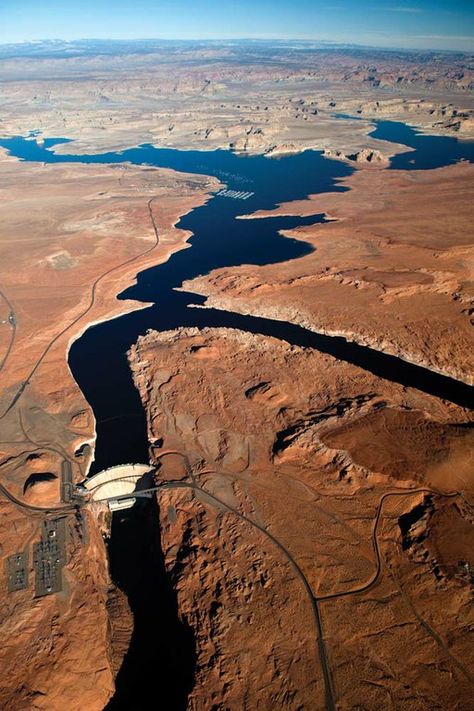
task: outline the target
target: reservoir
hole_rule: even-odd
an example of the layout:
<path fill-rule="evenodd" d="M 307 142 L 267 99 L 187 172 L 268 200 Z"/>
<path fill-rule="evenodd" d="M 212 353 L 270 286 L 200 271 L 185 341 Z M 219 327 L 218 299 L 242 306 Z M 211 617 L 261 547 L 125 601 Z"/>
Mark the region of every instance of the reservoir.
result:
<path fill-rule="evenodd" d="M 50 149 L 68 139 L 47 139 L 40 146 L 33 136 L 0 140 L 0 144 L 16 156 L 26 161 L 104 163 L 130 162 L 134 164 L 171 168 L 178 171 L 216 176 L 226 184 L 228 190 L 249 196 L 243 201 L 219 194 L 181 219 L 177 226 L 193 233 L 191 248 L 178 251 L 167 262 L 145 270 L 138 275 L 136 284 L 125 290 L 119 297 L 154 304 L 147 308 L 89 328 L 72 346 L 68 360 L 74 376 L 94 412 L 97 422 L 97 445 L 91 473 L 120 463 L 149 461 L 144 411 L 133 383 L 125 353 L 147 329 L 166 330 L 182 326 L 234 328 L 272 336 L 300 346 L 315 348 L 362 367 L 375 374 L 466 406 L 474 405 L 473 388 L 383 353 L 334 337 L 319 335 L 289 323 L 241 315 L 215 309 L 195 309 L 188 306 L 204 304 L 205 298 L 194 294 L 175 291 L 184 281 L 218 268 L 244 264 L 268 264 L 301 257 L 313 249 L 308 243 L 279 236 L 278 231 L 324 221 L 323 215 L 245 220 L 237 220 L 236 216 L 259 210 L 270 210 L 282 202 L 305 199 L 309 194 L 344 190 L 334 181 L 351 174 L 353 169 L 344 163 L 323 158 L 321 152 L 311 151 L 271 158 L 235 154 L 229 151 L 181 151 L 144 145 L 117 153 L 90 155 L 57 155 Z M 393 157 L 391 168 L 424 169 L 446 165 L 461 159 L 474 162 L 474 142 L 447 137 L 424 136 L 402 123 L 382 121 L 377 123 L 372 136 L 389 141 L 401 142 L 414 150 Z"/>
<path fill-rule="evenodd" d="M 306 198 L 310 194 L 343 190 L 335 181 L 352 173 L 350 165 L 324 158 L 317 150 L 271 158 L 237 155 L 228 151 L 181 151 L 145 145 L 119 152 L 96 155 L 55 154 L 51 149 L 67 139 L 47 139 L 40 145 L 32 136 L 0 139 L 0 145 L 22 160 L 52 163 L 125 163 L 171 168 L 178 171 L 215 176 L 223 182 L 232 195 L 218 194 L 180 220 L 178 227 L 192 232 L 191 248 L 176 252 L 166 263 L 144 270 L 137 277 L 137 283 L 124 290 L 119 297 L 153 304 L 143 309 L 89 328 L 71 347 L 69 361 L 72 373 L 93 410 L 97 421 L 97 441 L 92 473 L 117 464 L 149 461 L 145 415 L 127 363 L 126 352 L 147 329 L 166 330 L 183 326 L 232 328 L 272 336 L 296 345 L 317 349 L 388 379 L 452 401 L 467 407 L 474 407 L 474 388 L 380 352 L 334 337 L 322 336 L 286 322 L 241 315 L 215 309 L 188 308 L 204 304 L 204 296 L 174 290 L 185 281 L 220 267 L 275 263 L 304 256 L 313 248 L 308 243 L 279 236 L 278 231 L 325 221 L 321 213 L 304 218 L 284 217 L 237 221 L 237 215 L 275 208 L 279 203 Z M 127 594 L 135 616 L 134 638 L 117 683 L 117 694 L 107 708 L 111 710 L 130 709 L 130 692 L 136 709 L 145 709 L 159 686 L 159 696 L 169 710 L 186 708 L 186 695 L 192 686 L 195 651 L 191 632 L 179 620 L 173 590 L 166 576 L 157 526 L 150 526 L 150 505 L 141 503 L 126 515 L 120 512 L 110 551 L 112 576 Z M 444 166 L 462 159 L 474 162 L 474 143 L 445 137 L 423 136 L 403 124 L 380 121 L 372 134 L 376 138 L 405 144 L 414 150 L 393 157 L 390 169 L 425 169 Z M 137 560 L 131 541 L 146 541 L 148 545 Z M 164 603 L 154 616 L 147 613 L 157 598 Z M 153 510 L 153 519 L 158 522 L 158 512 Z"/>

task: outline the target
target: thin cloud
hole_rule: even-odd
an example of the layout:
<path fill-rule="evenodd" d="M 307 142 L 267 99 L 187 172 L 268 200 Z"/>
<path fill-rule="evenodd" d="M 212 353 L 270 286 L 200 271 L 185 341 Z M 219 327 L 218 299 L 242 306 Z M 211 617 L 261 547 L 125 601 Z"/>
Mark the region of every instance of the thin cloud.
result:
<path fill-rule="evenodd" d="M 473 41 L 474 43 L 474 35 L 439 35 L 433 34 L 431 35 L 412 35 L 416 39 L 442 40 Z"/>
<path fill-rule="evenodd" d="M 415 14 L 424 13 L 423 9 L 415 7 L 414 7 L 393 6 L 395 7 L 390 7 L 386 8 L 387 11 L 392 12 Z"/>

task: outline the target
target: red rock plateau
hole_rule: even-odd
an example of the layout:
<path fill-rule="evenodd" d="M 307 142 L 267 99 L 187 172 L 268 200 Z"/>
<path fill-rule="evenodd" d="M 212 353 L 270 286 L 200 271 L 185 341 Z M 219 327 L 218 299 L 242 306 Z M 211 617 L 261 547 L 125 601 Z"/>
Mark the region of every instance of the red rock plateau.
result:
<path fill-rule="evenodd" d="M 472 624 L 474 512 L 467 499 L 474 494 L 474 432 L 462 410 L 416 391 L 395 385 L 317 351 L 291 346 L 270 338 L 224 329 L 183 329 L 143 336 L 129 354 L 133 373 L 147 411 L 150 440 L 165 449 L 177 449 L 188 456 L 194 474 L 190 479 L 179 460 L 164 459 L 157 475 L 162 480 L 179 478 L 191 487 L 163 490 L 159 496 L 163 551 L 178 597 L 179 612 L 193 629 L 197 645 L 196 680 L 187 705 L 191 709 L 326 709 L 323 669 L 327 664 L 335 709 L 470 709 L 474 659 L 468 635 Z M 325 643 L 321 652 L 312 596 L 316 598 Z M 462 486 L 464 496 L 453 493 Z"/>

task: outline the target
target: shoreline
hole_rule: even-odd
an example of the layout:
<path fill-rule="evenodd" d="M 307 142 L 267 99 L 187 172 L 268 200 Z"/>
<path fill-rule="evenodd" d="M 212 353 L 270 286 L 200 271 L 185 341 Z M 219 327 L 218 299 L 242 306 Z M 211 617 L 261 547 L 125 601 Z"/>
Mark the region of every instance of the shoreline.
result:
<path fill-rule="evenodd" d="M 108 322 L 127 314 L 147 308 L 154 302 L 141 302 L 130 299 L 119 305 L 117 297 L 119 293 L 136 283 L 138 275 L 153 266 L 165 263 L 176 252 L 190 247 L 189 241 L 193 235 L 191 231 L 179 230 L 183 233 L 180 240 L 167 248 L 161 258 L 156 256 L 156 249 L 161 246 L 157 232 L 155 245 L 123 263 L 111 268 L 113 272 L 100 274 L 92 285 L 92 302 L 84 314 L 77 317 L 78 329 L 76 330 L 74 321 L 65 331 L 71 328 L 64 351 L 67 371 L 78 388 L 69 365 L 69 356 L 72 345 L 90 328 L 101 323 Z M 349 342 L 368 347 L 378 352 L 383 353 L 470 386 L 473 381 L 468 376 L 461 378 L 459 373 L 434 368 L 425 362 L 398 352 L 396 346 L 389 349 L 374 348 L 373 340 L 344 331 L 319 329 L 300 316 L 296 322 L 290 319 L 290 323 L 300 325 L 316 334 L 342 338 Z M 296 214 L 289 207 L 288 203 L 280 203 L 271 211 L 263 214 L 259 211 L 252 214 L 238 215 L 235 219 L 254 219 Z M 92 407 L 80 391 L 92 422 L 92 431 L 89 440 L 94 442 L 86 469 L 87 475 L 94 460 L 95 444 L 97 440 L 96 421 Z M 207 190 L 203 201 L 178 215 L 168 229 L 176 230 L 181 219 L 199 206 L 206 204 L 214 195 Z M 309 194 L 302 200 L 292 202 L 304 202 L 310 207 L 313 198 L 333 195 L 337 190 L 324 193 Z M 255 316 L 262 315 L 243 306 L 244 310 L 224 309 L 231 312 L 251 314 Z M 181 176 L 193 174 L 155 166 L 153 170 L 166 170 Z M 81 321 L 90 309 L 93 315 L 97 310 L 103 311 L 102 315 Z M 209 305 L 219 303 L 219 297 L 205 294 Z M 216 184 L 216 190 L 223 183 L 213 176 L 207 176 L 208 180 L 213 180 Z M 323 213 L 326 220 L 341 221 L 341 218 L 331 217 L 331 213 Z M 94 296 L 94 289 L 100 282 L 99 300 Z M 23 161 L 3 150 L 7 157 L 19 162 Z M 253 153 L 248 151 L 233 151 L 237 154 L 242 155 Z M 124 161 L 123 165 L 138 166 L 130 161 Z M 301 153 L 309 149 L 303 148 L 290 153 Z M 289 319 L 276 318 L 283 323 Z M 405 146 L 408 151 L 413 151 L 413 147 Z M 344 179 L 336 179 L 335 186 Z M 151 205 L 155 198 L 151 198 L 147 203 Z M 354 171 L 362 166 L 353 165 Z M 297 230 L 292 236 L 298 238 Z M 133 264 L 133 270 L 126 267 Z M 63 334 L 59 334 L 58 339 L 61 340 Z M 327 161 L 332 157 L 324 156 Z M 265 155 L 255 151 L 257 155 Z M 70 165 L 65 161 L 62 165 Z M 268 318 L 274 318 L 269 313 Z M 182 291 L 189 290 L 183 287 Z M 192 288 L 195 293 L 200 293 Z"/>
<path fill-rule="evenodd" d="M 349 332 L 343 331 L 319 329 L 309 321 L 302 319 L 281 318 L 276 316 L 269 311 L 265 313 L 265 310 L 246 310 L 243 303 L 241 309 L 231 309 L 227 307 L 223 308 L 219 301 L 219 297 L 214 295 L 209 296 L 203 291 L 193 290 L 184 287 L 180 291 L 197 294 L 206 297 L 206 303 L 202 305 L 190 305 L 190 308 L 203 309 L 218 309 L 229 313 L 273 320 L 283 324 L 287 323 L 310 331 L 316 335 L 326 336 L 330 338 L 340 338 L 346 341 L 367 348 L 378 353 L 402 360 L 408 364 L 419 367 L 432 373 L 452 380 L 462 385 L 466 385 L 474 388 L 474 375 L 466 375 L 465 379 L 447 371 L 443 371 L 434 367 L 427 362 L 410 357 L 406 354 L 375 347 L 374 343 L 368 338 L 364 340 L 364 337 L 350 337 Z"/>
<path fill-rule="evenodd" d="M 65 426 L 71 438 L 64 443 L 65 450 L 72 459 L 79 444 L 90 444 L 90 453 L 79 469 L 87 476 L 94 460 L 95 444 L 97 440 L 96 421 L 93 409 L 74 378 L 69 363 L 71 346 L 91 327 L 149 307 L 153 302 L 142 302 L 131 299 L 119 300 L 118 295 L 134 283 L 140 272 L 168 261 L 175 252 L 191 247 L 189 241 L 193 235 L 191 231 L 178 228 L 178 224 L 186 214 L 196 207 L 204 205 L 221 186 L 221 182 L 212 176 L 196 176 L 207 180 L 209 187 L 201 186 L 193 193 L 184 195 L 178 212 L 173 211 L 173 201 L 169 205 L 170 196 L 165 193 L 160 195 L 162 188 L 158 182 L 158 195 L 144 193 L 141 197 L 146 211 L 147 205 L 155 234 L 152 239 L 143 240 L 145 248 L 118 264 L 108 267 L 87 284 L 86 289 L 69 311 L 70 315 L 67 322 L 56 331 L 54 321 L 46 325 L 49 339 L 27 364 L 28 369 L 21 381 L 12 382 L 16 394 L 6 402 L 5 413 L 14 408 L 30 385 L 35 386 L 35 375 L 51 357 L 62 363 L 64 377 L 70 377 L 70 385 L 65 381 L 69 399 L 75 397 L 82 410 L 87 413 L 87 425 L 78 431 Z M 11 154 L 7 149 L 2 147 L 0 151 L 2 161 L 23 165 L 27 162 Z M 182 179 L 196 175 L 167 168 L 153 167 L 158 173 L 175 175 Z M 152 210 L 160 207 L 160 199 L 164 202 L 164 220 L 171 211 L 171 221 L 160 225 L 160 216 L 154 217 Z M 46 403 L 45 412 L 48 412 L 51 392 L 42 392 Z M 32 166 L 42 166 L 40 161 L 31 161 Z M 19 345 L 24 349 L 28 347 L 25 342 Z M 140 170 L 140 166 L 129 164 L 135 169 Z M 64 163 L 65 166 L 74 166 L 74 163 Z M 80 475 L 75 466 L 75 476 Z M 6 393 L 11 386 L 2 390 Z M 60 411 L 66 415 L 66 408 Z"/>
<path fill-rule="evenodd" d="M 153 259 L 155 249 L 160 247 L 159 242 L 153 247 L 149 257 L 134 274 L 132 279 L 123 284 L 119 281 L 113 282 L 115 292 L 111 306 L 111 311 L 105 313 L 99 317 L 85 322 L 80 329 L 71 333 L 65 349 L 65 356 L 66 366 L 70 376 L 78 389 L 86 405 L 93 427 L 93 432 L 90 439 L 91 449 L 91 454 L 85 469 L 85 476 L 88 477 L 90 469 L 95 460 L 95 446 L 97 439 L 96 418 L 92 407 L 80 388 L 75 379 L 69 364 L 69 356 L 71 347 L 88 329 L 106 322 L 115 320 L 133 312 L 143 310 L 153 305 L 154 302 L 142 302 L 129 299 L 121 301 L 117 298 L 120 293 L 131 286 L 136 280 L 138 274 L 152 267 L 167 262 L 174 253 L 191 247 L 189 241 L 193 235 L 192 231 L 180 230 L 183 234 L 182 242 L 173 246 L 162 258 Z M 178 216 L 172 225 L 172 229 L 180 229 L 176 227 L 183 217 L 195 208 L 192 208 Z M 142 255 L 137 255 L 136 260 L 140 259 Z M 115 288 L 120 283 L 120 288 Z M 207 198 L 203 204 L 211 198 Z M 120 264 L 117 269 L 121 268 Z M 127 275 L 122 278 L 126 279 Z M 123 304 L 122 308 L 118 307 Z"/>

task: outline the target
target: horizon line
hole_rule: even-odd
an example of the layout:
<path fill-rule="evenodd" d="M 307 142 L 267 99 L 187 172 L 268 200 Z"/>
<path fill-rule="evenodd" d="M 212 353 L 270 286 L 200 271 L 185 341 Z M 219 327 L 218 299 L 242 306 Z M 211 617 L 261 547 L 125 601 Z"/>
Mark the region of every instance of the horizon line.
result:
<path fill-rule="evenodd" d="M 20 46 L 53 42 L 62 42 L 66 43 L 99 41 L 104 42 L 146 42 L 150 41 L 177 42 L 207 42 L 211 43 L 252 41 L 269 43 L 274 42 L 296 42 L 309 44 L 314 43 L 343 47 L 350 47 L 368 49 L 377 49 L 385 51 L 415 52 L 443 52 L 463 54 L 474 54 L 474 46 L 472 50 L 451 48 L 427 47 L 405 47 L 394 44 L 388 46 L 353 42 L 347 41 L 305 37 L 261 36 L 244 36 L 228 37 L 224 36 L 214 37 L 199 37 L 163 36 L 150 37 L 144 36 L 131 38 L 123 37 L 112 38 L 108 37 L 80 37 L 69 39 L 58 37 L 46 37 L 39 39 L 26 39 L 9 42 L 0 40 L 0 47 L 13 46 Z M 458 38 L 464 41 L 472 39 L 474 43 L 474 36 L 469 35 Z M 452 39 L 448 34 L 445 41 Z M 444 40 L 443 36 L 438 36 L 437 39 Z M 413 39 L 421 38 L 418 36 Z"/>

